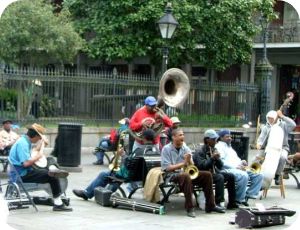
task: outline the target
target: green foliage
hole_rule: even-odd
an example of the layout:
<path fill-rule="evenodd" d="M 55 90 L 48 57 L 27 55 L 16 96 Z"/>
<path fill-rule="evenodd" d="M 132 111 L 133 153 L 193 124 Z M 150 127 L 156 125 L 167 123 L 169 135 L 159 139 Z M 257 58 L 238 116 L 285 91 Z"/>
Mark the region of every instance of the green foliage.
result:
<path fill-rule="evenodd" d="M 64 10 L 56 14 L 53 13 L 54 7 L 47 2 L 42 0 L 23 0 L 12 4 L 6 9 L 1 18 L 0 23 L 0 58 L 9 63 L 37 65 L 42 65 L 51 59 L 60 62 L 72 62 L 74 57 L 78 52 L 81 49 L 83 41 L 75 31 L 69 19 L 69 12 Z"/>
<path fill-rule="evenodd" d="M 264 11 L 266 15 L 272 14 L 272 0 L 201 0 L 173 0 L 172 3 L 174 16 L 180 24 L 173 37 L 167 44 L 170 48 L 170 60 L 173 66 L 184 63 L 203 63 L 206 67 L 222 70 L 235 63 L 244 63 L 250 61 L 253 39 L 258 29 L 254 22 L 253 17 L 256 12 L 262 10 L 262 3 L 264 2 Z M 119 58 L 129 60 L 139 56 L 145 56 L 150 57 L 152 64 L 159 64 L 161 60 L 161 48 L 166 45 L 160 35 L 157 22 L 164 13 L 166 1 L 156 0 L 145 1 L 137 0 L 65 0 L 63 5 L 69 9 L 75 20 L 75 24 L 79 33 L 87 39 L 86 50 L 90 57 L 110 61 Z"/>
<path fill-rule="evenodd" d="M 55 108 L 55 104 L 54 104 L 55 102 L 53 98 L 51 98 L 47 95 L 43 95 L 40 106 L 40 116 L 43 117 L 50 117 L 54 115 Z"/>
<path fill-rule="evenodd" d="M 13 89 L 8 89 L 0 88 L 0 100 L 7 101 L 9 101 L 13 103 L 16 101 L 17 101 L 17 91 Z"/>

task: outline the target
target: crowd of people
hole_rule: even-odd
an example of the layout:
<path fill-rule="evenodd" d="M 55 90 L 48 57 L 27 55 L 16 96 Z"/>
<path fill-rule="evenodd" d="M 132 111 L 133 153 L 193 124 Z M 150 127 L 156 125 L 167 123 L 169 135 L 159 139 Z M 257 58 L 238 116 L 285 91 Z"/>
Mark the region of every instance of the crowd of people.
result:
<path fill-rule="evenodd" d="M 232 139 L 230 130 L 222 129 L 218 131 L 211 129 L 206 130 L 204 134 L 203 145 L 193 153 L 185 142 L 184 133 L 180 126 L 181 122 L 177 116 L 169 118 L 159 106 L 156 98 L 149 96 L 144 100 L 144 105 L 135 112 L 131 118 L 125 118 L 119 121 L 120 127 L 116 132 L 102 138 L 95 152 L 97 159 L 94 165 L 102 165 L 105 151 L 110 151 L 116 141 L 114 135 L 119 137 L 121 132 L 128 131 L 134 138 L 134 142 L 130 151 L 126 152 L 122 145 L 116 148 L 116 157 L 121 157 L 121 168 L 126 166 L 124 162 L 132 154 L 143 151 L 149 145 L 156 147 L 161 153 L 161 171 L 164 175 L 164 180 L 177 184 L 180 192 L 184 194 L 186 214 L 190 217 L 196 217 L 194 209 L 193 192 L 194 186 L 202 187 L 205 198 L 205 212 L 225 213 L 227 209 L 236 209 L 242 206 L 248 206 L 248 199 L 256 199 L 261 191 L 264 176 L 260 173 L 249 170 L 249 165 L 247 161 L 241 159 L 231 145 Z M 32 152 L 39 142 L 45 142 L 45 127 L 35 123 L 28 127 L 26 134 L 19 136 L 9 128 L 13 122 L 6 119 L 3 123 L 3 129 L 0 133 L 0 150 L 9 152 L 8 158 L 24 182 L 49 183 L 51 188 L 54 202 L 53 211 L 72 211 L 72 208 L 64 203 L 62 197 L 63 192 L 58 178 L 69 176 L 66 171 L 59 169 L 58 165 L 54 162 L 55 167 L 49 167 L 49 163 L 46 168 L 35 167 L 36 162 L 44 157 L 41 149 L 33 157 Z M 275 184 L 279 183 L 278 178 L 282 172 L 288 156 L 289 148 L 287 138 L 288 133 L 295 127 L 295 122 L 284 115 L 279 111 L 270 111 L 267 115 L 267 123 L 257 141 L 257 149 L 261 149 L 268 145 L 268 137 L 274 125 L 281 127 L 284 133 L 281 155 L 275 177 Z M 111 183 L 107 176 L 124 177 L 123 171 L 106 170 L 101 172 L 83 189 L 74 188 L 73 192 L 77 197 L 87 200 L 94 197 L 95 187 L 106 187 L 115 192 L 118 184 Z M 199 172 L 193 179 L 186 169 L 191 165 L 195 165 Z M 225 184 L 228 191 L 227 203 L 224 194 Z M 259 160 L 269 152 L 263 150 L 263 155 L 258 156 Z"/>

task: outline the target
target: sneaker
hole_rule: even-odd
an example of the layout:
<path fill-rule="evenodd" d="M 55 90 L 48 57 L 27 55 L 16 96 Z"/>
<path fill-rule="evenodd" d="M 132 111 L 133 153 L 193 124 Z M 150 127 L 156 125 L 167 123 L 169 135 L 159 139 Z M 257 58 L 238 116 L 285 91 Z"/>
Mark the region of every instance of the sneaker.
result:
<path fill-rule="evenodd" d="M 104 164 L 103 161 L 97 161 L 93 162 L 93 165 L 103 165 Z"/>
<path fill-rule="evenodd" d="M 187 211 L 187 216 L 190 217 L 195 218 L 196 216 L 194 209 L 193 208 L 188 210 Z"/>
<path fill-rule="evenodd" d="M 215 205 L 221 209 L 225 210 L 225 207 L 220 203 L 219 203 Z"/>
<path fill-rule="evenodd" d="M 65 211 L 69 212 L 73 211 L 73 209 L 64 205 L 64 204 L 60 205 L 54 205 L 53 207 L 53 211 Z"/>
<path fill-rule="evenodd" d="M 72 191 L 76 196 L 81 198 L 85 200 L 88 200 L 88 198 L 86 194 L 85 195 L 84 190 L 73 189 Z"/>
<path fill-rule="evenodd" d="M 57 169 L 52 169 L 48 171 L 48 175 L 52 177 L 61 178 L 66 178 L 69 174 L 69 172 L 65 170 L 58 169 L 56 168 Z"/>

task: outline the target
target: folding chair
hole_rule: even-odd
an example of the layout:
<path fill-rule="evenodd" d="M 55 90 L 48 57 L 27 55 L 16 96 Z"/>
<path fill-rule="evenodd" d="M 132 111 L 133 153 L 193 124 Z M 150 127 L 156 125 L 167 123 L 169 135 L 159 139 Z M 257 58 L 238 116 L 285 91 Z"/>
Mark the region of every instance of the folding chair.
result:
<path fill-rule="evenodd" d="M 27 205 L 32 205 L 35 210 L 38 211 L 38 210 L 31 196 L 27 190 L 23 182 L 21 177 L 18 172 L 14 166 L 14 165 L 9 162 L 9 168 L 8 173 L 9 179 L 6 190 L 4 198 L 6 199 L 8 204 L 9 210 L 14 209 L 26 208 L 30 207 Z"/>

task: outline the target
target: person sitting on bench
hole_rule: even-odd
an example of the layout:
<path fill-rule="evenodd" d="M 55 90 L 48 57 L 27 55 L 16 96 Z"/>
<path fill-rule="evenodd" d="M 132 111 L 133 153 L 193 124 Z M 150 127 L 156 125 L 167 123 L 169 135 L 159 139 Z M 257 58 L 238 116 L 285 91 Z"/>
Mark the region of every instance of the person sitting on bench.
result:
<path fill-rule="evenodd" d="M 38 154 L 34 156 L 31 156 L 32 145 L 38 142 L 46 131 L 44 127 L 38 124 L 34 123 L 28 129 L 27 134 L 21 136 L 15 144 L 11 148 L 9 156 L 9 160 L 16 169 L 20 175 L 23 182 L 28 183 L 49 183 L 52 191 L 54 204 L 53 211 L 72 211 L 72 208 L 67 207 L 62 201 L 62 193 L 60 184 L 58 178 L 62 174 L 58 171 L 52 171 L 52 172 L 47 169 L 41 169 L 33 167 L 36 161 L 38 161 L 42 156 L 42 154 Z"/>
<path fill-rule="evenodd" d="M 3 126 L 3 130 L 0 131 L 0 155 L 4 155 L 8 156 L 9 151 L 12 145 L 16 142 L 19 137 L 19 135 L 13 131 L 11 127 L 12 125 L 12 121 L 10 120 L 5 120 L 2 122 Z"/>
<path fill-rule="evenodd" d="M 119 126 L 118 130 L 114 129 L 111 129 L 111 131 L 110 135 L 105 135 L 107 136 L 102 137 L 98 145 L 98 147 L 96 147 L 94 153 L 97 159 L 95 162 L 92 163 L 95 165 L 103 165 L 103 163 L 104 155 L 105 151 L 114 150 L 113 147 L 117 144 L 118 140 L 116 139 L 120 138 L 120 134 L 128 129 L 129 122 L 129 118 L 124 118 L 120 120 L 119 119 L 120 128 Z"/>
<path fill-rule="evenodd" d="M 180 191 L 184 193 L 185 199 L 185 208 L 187 212 L 187 216 L 192 217 L 197 217 L 194 211 L 194 207 L 192 199 L 193 191 L 193 184 L 197 185 L 203 188 L 203 190 L 206 200 L 205 207 L 205 211 L 208 213 L 212 212 L 225 213 L 225 209 L 216 206 L 214 196 L 212 184 L 212 176 L 210 172 L 206 171 L 200 171 L 198 176 L 192 180 L 190 176 L 187 172 L 183 172 L 181 169 L 191 164 L 193 164 L 191 151 L 188 146 L 184 142 L 184 134 L 182 129 L 174 129 L 172 132 L 172 142 L 164 146 L 162 150 L 161 157 L 161 166 L 163 171 L 166 172 L 166 176 L 165 180 L 178 184 Z"/>
<path fill-rule="evenodd" d="M 213 182 L 215 185 L 215 197 L 216 205 L 222 207 L 220 203 L 225 201 L 224 196 L 224 182 L 227 182 L 228 196 L 228 200 L 227 209 L 232 209 L 239 208 L 235 201 L 236 197 L 235 186 L 235 178 L 232 173 L 226 172 L 221 171 L 223 166 L 223 162 L 220 158 L 220 154 L 216 151 L 215 147 L 216 141 L 219 137 L 215 130 L 210 129 L 205 131 L 204 136 L 204 145 L 194 153 L 193 158 L 195 164 L 199 170 L 203 170 L 210 171 L 213 177 Z"/>
<path fill-rule="evenodd" d="M 248 164 L 246 160 L 241 160 L 234 149 L 232 148 L 231 143 L 232 139 L 230 130 L 226 129 L 221 129 L 218 134 L 221 137 L 215 147 L 220 154 L 223 164 L 222 171 L 227 172 L 233 173 L 235 177 L 236 185 L 236 200 L 237 204 L 240 204 L 245 206 L 249 206 L 247 202 L 248 198 L 256 199 L 262 186 L 263 175 L 259 173 L 254 173 L 250 170 L 247 169 Z M 251 183 L 250 187 L 247 187 L 249 179 Z"/>
<path fill-rule="evenodd" d="M 86 200 L 93 198 L 95 194 L 94 193 L 95 188 L 100 186 L 101 187 L 105 188 L 110 182 L 109 176 L 114 176 L 123 178 L 122 177 L 122 166 L 120 166 L 120 170 L 116 172 L 112 170 L 103 171 L 99 173 L 97 177 L 93 180 L 91 182 L 84 190 L 78 189 L 73 189 L 72 191 L 76 196 Z M 126 157 L 124 149 L 121 147 L 116 154 L 118 154 L 121 158 L 122 156 L 122 164 L 124 164 L 125 158 Z M 116 191 L 119 185 L 116 183 L 112 183 L 110 189 L 113 193 L 114 192 Z"/>

